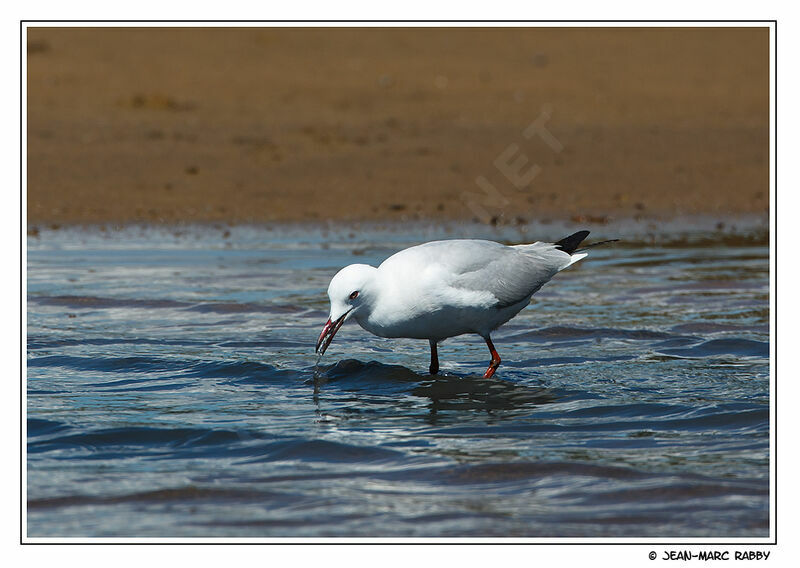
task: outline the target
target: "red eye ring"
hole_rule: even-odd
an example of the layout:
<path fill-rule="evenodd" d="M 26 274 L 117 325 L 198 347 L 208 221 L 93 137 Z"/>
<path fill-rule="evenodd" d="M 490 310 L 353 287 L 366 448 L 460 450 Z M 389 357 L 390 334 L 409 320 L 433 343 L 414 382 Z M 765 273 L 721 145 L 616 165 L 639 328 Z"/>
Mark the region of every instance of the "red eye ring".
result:
<path fill-rule="evenodd" d="M 349 298 L 352 300 L 358 297 L 359 293 L 358 291 L 355 291 L 350 294 Z"/>

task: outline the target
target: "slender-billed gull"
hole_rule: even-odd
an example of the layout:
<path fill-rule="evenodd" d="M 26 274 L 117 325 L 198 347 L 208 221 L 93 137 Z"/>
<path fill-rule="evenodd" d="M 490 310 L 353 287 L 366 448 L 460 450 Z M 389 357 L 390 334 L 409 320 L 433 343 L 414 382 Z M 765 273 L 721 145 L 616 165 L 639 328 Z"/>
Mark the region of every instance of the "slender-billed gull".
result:
<path fill-rule="evenodd" d="M 352 318 L 364 329 L 380 337 L 428 339 L 431 351 L 430 374 L 436 374 L 439 369 L 437 344 L 446 338 L 472 333 L 480 335 L 485 341 L 491 353 L 491 362 L 483 377 L 491 378 L 501 361 L 490 337 L 491 332 L 515 316 L 528 305 L 532 295 L 560 271 L 588 255 L 577 248 L 590 231 L 579 231 L 555 243 L 539 242 L 510 246 L 490 241 L 465 239 L 434 241 L 405 249 L 391 256 L 377 268 L 363 264 L 352 264 L 340 270 L 331 280 L 328 290 L 330 301 L 330 316 L 317 341 L 316 352 L 323 354 L 344 322 Z"/>

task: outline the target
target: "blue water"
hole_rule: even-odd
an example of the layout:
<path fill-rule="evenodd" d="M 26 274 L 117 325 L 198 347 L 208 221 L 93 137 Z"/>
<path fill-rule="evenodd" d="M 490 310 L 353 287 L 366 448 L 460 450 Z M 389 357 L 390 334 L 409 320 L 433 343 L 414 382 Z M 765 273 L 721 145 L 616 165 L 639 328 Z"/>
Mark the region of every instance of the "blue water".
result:
<path fill-rule="evenodd" d="M 129 228 L 118 230 L 48 229 L 28 238 L 27 305 L 27 535 L 33 537 L 341 536 L 698 537 L 769 536 L 769 255 L 767 246 L 700 239 L 699 244 L 633 240 L 597 249 L 538 292 L 531 306 L 493 335 L 503 363 L 492 381 L 481 378 L 490 357 L 481 338 L 465 336 L 448 340 L 439 348 L 443 375 L 429 377 L 427 341 L 378 339 L 350 323 L 342 328 L 315 372 L 314 342 L 327 316 L 326 284 L 339 267 L 355 262 L 377 264 L 396 250 L 432 237 L 419 231 L 244 227 L 163 229 Z M 541 233 L 528 239 L 561 238 L 562 234 Z"/>

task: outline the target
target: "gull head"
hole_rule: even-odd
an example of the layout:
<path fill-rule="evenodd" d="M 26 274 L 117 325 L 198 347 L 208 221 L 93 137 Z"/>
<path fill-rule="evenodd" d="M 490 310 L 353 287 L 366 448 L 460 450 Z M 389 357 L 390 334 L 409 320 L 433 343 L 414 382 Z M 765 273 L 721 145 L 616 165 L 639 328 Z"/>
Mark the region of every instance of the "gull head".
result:
<path fill-rule="evenodd" d="M 330 316 L 323 329 L 316 344 L 316 352 L 320 355 L 324 354 L 337 332 L 344 322 L 360 310 L 368 309 L 369 302 L 373 292 L 371 284 L 375 277 L 376 268 L 362 264 L 352 264 L 340 270 L 332 279 L 328 288 L 328 294 L 330 301 Z"/>

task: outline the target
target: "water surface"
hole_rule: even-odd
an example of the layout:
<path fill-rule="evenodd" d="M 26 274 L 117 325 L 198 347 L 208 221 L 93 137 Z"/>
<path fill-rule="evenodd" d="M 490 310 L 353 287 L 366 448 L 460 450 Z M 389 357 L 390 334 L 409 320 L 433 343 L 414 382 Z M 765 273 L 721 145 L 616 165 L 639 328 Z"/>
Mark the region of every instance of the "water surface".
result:
<path fill-rule="evenodd" d="M 354 262 L 377 264 L 399 248 L 430 238 L 410 231 L 212 228 L 43 231 L 28 239 L 27 366 L 27 530 L 29 536 L 139 537 L 286 536 L 700 537 L 769 536 L 769 248 L 744 242 L 722 246 L 708 238 L 691 247 L 636 240 L 593 250 L 588 258 L 559 275 L 536 295 L 531 306 L 493 335 L 503 363 L 492 381 L 481 378 L 490 357 L 481 338 L 465 336 L 448 340 L 439 348 L 443 375 L 429 377 L 427 341 L 378 339 L 350 323 L 341 329 L 315 374 L 314 342 L 327 316 L 326 284 L 339 267 Z"/>

